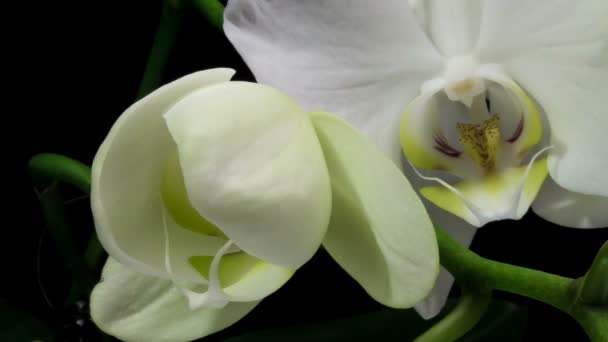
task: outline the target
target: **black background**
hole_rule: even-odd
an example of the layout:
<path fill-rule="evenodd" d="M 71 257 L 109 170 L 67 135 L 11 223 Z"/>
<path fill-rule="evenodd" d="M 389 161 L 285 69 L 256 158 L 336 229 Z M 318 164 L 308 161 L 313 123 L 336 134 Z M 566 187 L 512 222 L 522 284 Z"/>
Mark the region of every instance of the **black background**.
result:
<path fill-rule="evenodd" d="M 69 282 L 58 255 L 44 232 L 45 226 L 36 197 L 26 173 L 26 162 L 35 153 L 50 152 L 64 154 L 88 164 L 114 121 L 134 100 L 160 15 L 161 1 L 114 0 L 116 1 L 44 3 L 24 2 L 25 7 L 10 12 L 17 20 L 8 30 L 6 54 L 13 59 L 7 62 L 4 122 L 5 178 L 5 236 L 3 252 L 4 273 L 1 298 L 6 299 L 52 322 L 58 329 L 73 318 L 59 303 Z M 265 327 L 276 327 L 295 323 L 345 317 L 380 308 L 324 252 L 320 252 L 308 265 L 304 266 L 288 284 L 262 303 L 254 312 L 218 336 L 228 336 Z M 561 227 L 545 222 L 530 211 L 521 222 L 507 221 L 493 223 L 480 230 L 471 248 L 484 257 L 572 277 L 582 276 L 599 248 L 608 238 L 607 230 L 580 230 Z M 253 80 L 250 72 L 222 34 L 210 26 L 195 11 L 184 15 L 182 28 L 165 77 L 166 82 L 194 71 L 215 67 L 231 67 L 237 70 L 236 79 Z M 587 338 L 577 324 L 567 316 L 543 304 L 498 292 L 496 296 L 530 305 L 530 319 L 525 341 L 549 340 L 553 338 L 584 342 Z M 67 195 L 76 199 L 68 205 L 83 241 L 92 230 L 87 199 L 78 199 L 78 192 L 71 193 Z"/>

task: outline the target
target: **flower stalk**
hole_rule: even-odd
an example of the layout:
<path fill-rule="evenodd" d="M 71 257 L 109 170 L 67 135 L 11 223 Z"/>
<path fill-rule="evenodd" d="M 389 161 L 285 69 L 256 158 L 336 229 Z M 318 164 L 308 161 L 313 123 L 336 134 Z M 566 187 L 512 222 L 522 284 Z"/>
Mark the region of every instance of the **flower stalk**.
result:
<path fill-rule="evenodd" d="M 461 285 L 482 288 L 488 288 L 508 292 L 541 301 L 569 314 L 575 318 L 593 341 L 606 341 L 608 337 L 608 311 L 606 306 L 586 304 L 577 299 L 578 286 L 585 288 L 585 281 L 580 285 L 580 281 L 540 271 L 486 259 L 465 248 L 440 229 L 435 229 L 439 246 L 441 264 L 452 274 Z M 588 274 L 595 272 L 597 260 L 601 259 L 607 249 L 605 244 L 598 254 L 596 261 Z"/>
<path fill-rule="evenodd" d="M 192 0 L 192 4 L 201 14 L 208 22 L 212 26 L 218 30 L 223 32 L 223 17 L 224 7 L 220 1 L 216 0 Z"/>
<path fill-rule="evenodd" d="M 581 284 L 579 288 L 578 297 L 581 302 L 593 305 L 608 306 L 608 241 L 603 244 L 585 277 L 581 280 Z"/>
<path fill-rule="evenodd" d="M 95 255 L 96 259 L 89 258 L 83 259 L 66 218 L 64 207 L 64 199 L 60 191 L 59 183 L 63 183 L 71 185 L 88 194 L 90 190 L 90 169 L 85 165 L 72 159 L 60 155 L 44 153 L 35 156 L 28 162 L 28 171 L 38 195 L 39 201 L 51 236 L 60 254 L 64 260 L 64 264 L 73 276 L 73 285 L 68 294 L 67 302 L 73 302 L 92 287 L 97 279 L 92 275 L 96 265 L 103 253 L 93 253 L 92 250 L 100 250 L 101 246 L 94 235 L 86 249 L 85 255 Z"/>
<path fill-rule="evenodd" d="M 491 300 L 491 291 L 487 290 L 472 290 L 463 288 L 463 293 L 457 306 L 444 318 L 421 335 L 414 342 L 454 341 L 463 336 L 475 326 L 479 322 L 486 312 Z"/>
<path fill-rule="evenodd" d="M 164 1 L 159 24 L 149 56 L 137 94 L 137 100 L 142 98 L 157 88 L 162 82 L 165 70 L 173 48 L 176 42 L 176 38 L 179 31 L 181 12 L 179 8 L 171 1 Z"/>

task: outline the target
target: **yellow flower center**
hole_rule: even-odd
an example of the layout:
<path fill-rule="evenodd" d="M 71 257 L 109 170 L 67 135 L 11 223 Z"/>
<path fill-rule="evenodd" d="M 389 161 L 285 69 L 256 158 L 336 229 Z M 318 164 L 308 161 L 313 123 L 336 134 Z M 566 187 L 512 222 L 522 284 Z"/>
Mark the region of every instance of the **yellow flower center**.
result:
<path fill-rule="evenodd" d="M 465 153 L 478 165 L 483 169 L 485 173 L 490 173 L 495 169 L 498 150 L 501 143 L 501 134 L 499 124 L 500 119 L 498 114 L 494 114 L 492 117 L 484 121 L 480 124 L 457 123 L 457 129 L 460 137 L 459 140 L 463 147 Z"/>

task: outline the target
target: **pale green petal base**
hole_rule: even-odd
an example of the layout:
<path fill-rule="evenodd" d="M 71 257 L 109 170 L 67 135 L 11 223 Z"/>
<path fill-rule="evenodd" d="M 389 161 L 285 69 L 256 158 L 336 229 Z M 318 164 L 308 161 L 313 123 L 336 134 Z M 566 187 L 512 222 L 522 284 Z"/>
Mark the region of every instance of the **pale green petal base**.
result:
<path fill-rule="evenodd" d="M 218 272 L 219 280 L 222 290 L 229 300 L 233 302 L 244 302 L 248 301 L 259 300 L 269 295 L 277 290 L 288 281 L 295 272 L 295 270 L 271 264 L 242 252 L 224 255 L 219 264 Z M 209 256 L 195 256 L 190 259 L 190 263 L 208 280 L 213 257 Z"/>
<path fill-rule="evenodd" d="M 324 153 L 329 170 L 332 186 L 333 205 L 329 228 L 323 244 L 332 257 L 376 300 L 388 306 L 402 308 L 411 307 L 422 300 L 432 289 L 439 272 L 438 251 L 432 224 L 420 199 L 397 166 L 353 128 L 341 119 L 325 113 L 312 113 L 312 119 Z"/>
<path fill-rule="evenodd" d="M 252 310 L 259 302 L 230 303 L 222 309 L 207 309 L 191 310 L 185 297 L 170 281 L 137 273 L 109 258 L 103 270 L 102 280 L 94 289 L 91 295 L 91 316 L 96 325 L 105 332 L 125 341 L 168 342 L 191 341 L 209 335 L 225 328 L 235 323 Z"/>

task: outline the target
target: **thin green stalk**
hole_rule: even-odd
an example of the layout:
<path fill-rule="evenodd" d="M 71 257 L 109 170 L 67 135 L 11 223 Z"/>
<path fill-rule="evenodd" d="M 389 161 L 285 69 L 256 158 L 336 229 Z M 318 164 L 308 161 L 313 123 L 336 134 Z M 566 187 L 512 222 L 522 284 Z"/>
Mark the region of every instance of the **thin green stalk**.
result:
<path fill-rule="evenodd" d="M 31 158 L 28 164 L 28 172 L 35 186 L 42 189 L 54 182 L 58 181 L 73 185 L 85 193 L 89 194 L 91 183 L 91 173 L 90 168 L 82 163 L 61 155 L 49 153 L 42 153 Z"/>
<path fill-rule="evenodd" d="M 479 287 L 505 291 L 537 300 L 551 305 L 569 314 L 576 319 L 593 341 L 608 341 L 608 309 L 604 306 L 590 305 L 579 301 L 576 294 L 581 283 L 576 280 L 522 267 L 494 261 L 483 258 L 461 245 L 450 237 L 447 233 L 440 229 L 435 229 L 439 245 L 441 264 L 464 286 Z M 603 255 L 601 250 L 597 257 Z"/>
<path fill-rule="evenodd" d="M 573 309 L 573 314 L 588 333 L 591 338 L 595 341 L 608 341 L 608 241 L 606 241 L 600 249 L 585 276 L 577 281 L 577 305 Z"/>
<path fill-rule="evenodd" d="M 78 251 L 77 245 L 72 236 L 71 230 L 65 218 L 64 207 L 64 199 L 60 192 L 58 184 L 55 182 L 38 191 L 39 195 L 38 197 L 47 225 L 50 235 L 60 255 L 67 270 L 72 276 L 73 282 L 70 290 L 68 294 L 68 302 L 72 302 L 76 300 L 80 293 L 92 285 L 93 281 L 92 272 L 83 261 Z"/>
<path fill-rule="evenodd" d="M 485 259 L 459 244 L 441 229 L 436 229 L 440 253 L 441 264 L 464 286 L 488 288 L 505 291 L 538 300 L 551 305 L 563 311 L 568 312 L 573 304 L 571 293 L 573 279 L 547 273 L 540 271 Z"/>
<path fill-rule="evenodd" d="M 68 302 L 76 301 L 77 297 L 94 283 L 93 270 L 83 259 L 66 219 L 64 207 L 64 199 L 60 191 L 58 182 L 61 182 L 75 186 L 87 194 L 90 192 L 91 178 L 90 168 L 79 162 L 61 155 L 44 153 L 37 155 L 30 159 L 28 166 L 28 172 L 37 191 L 39 200 L 47 225 L 50 235 L 61 256 L 68 271 L 72 274 L 73 284 L 68 294 Z"/>
<path fill-rule="evenodd" d="M 173 1 L 165 0 L 162 10 L 159 25 L 139 89 L 137 95 L 137 99 L 144 97 L 161 85 L 165 69 L 167 64 L 179 30 L 181 13 Z M 76 186 L 85 193 L 90 194 L 91 176 L 90 168 L 83 164 L 67 157 L 55 154 L 41 154 L 33 157 L 28 165 L 28 169 L 34 183 L 39 187 L 43 187 L 51 181 L 59 181 Z M 78 248 L 73 240 L 72 235 L 66 225 L 51 225 L 51 232 L 55 239 L 57 245 L 64 255 L 65 263 L 76 272 L 76 286 L 72 288 L 69 300 L 73 298 L 75 293 L 83 290 L 81 278 L 87 278 L 87 285 L 90 279 L 94 279 L 89 275 L 85 277 L 84 273 L 93 271 L 106 253 L 95 235 L 89 240 L 84 252 L 84 258 L 77 252 Z M 57 221 L 53 216 L 60 216 L 63 220 L 63 202 L 52 203 L 54 209 L 45 211 L 46 220 Z M 57 196 L 61 195 L 55 189 L 50 194 Z M 52 206 L 42 198 L 43 206 Z"/>
<path fill-rule="evenodd" d="M 197 10 L 204 16 L 209 23 L 217 29 L 221 31 L 223 30 L 223 19 L 224 6 L 217 0 L 192 0 L 192 3 Z"/>
<path fill-rule="evenodd" d="M 604 305 L 608 306 L 608 241 L 606 241 L 601 248 L 584 278 L 582 279 L 582 283 L 579 288 L 578 296 L 581 302 L 587 303 L 593 305 Z"/>
<path fill-rule="evenodd" d="M 581 306 L 577 306 L 571 310 L 571 314 L 576 318 L 579 323 L 593 342 L 603 342 L 608 341 L 608 307 L 592 306 L 583 305 Z"/>
<path fill-rule="evenodd" d="M 414 342 L 435 342 L 439 341 L 446 342 L 452 342 L 463 336 L 479 322 L 485 313 L 491 300 L 491 291 L 471 291 L 465 289 L 461 298 L 458 304 L 450 313 L 428 330 L 417 338 Z"/>
<path fill-rule="evenodd" d="M 141 99 L 159 87 L 162 83 L 166 66 L 168 63 L 171 52 L 175 44 L 180 25 L 181 12 L 176 6 L 174 1 L 165 0 L 162 10 L 159 24 L 143 75 L 137 95 L 137 99 Z"/>
<path fill-rule="evenodd" d="M 94 270 L 97 266 L 102 258 L 106 255 L 105 251 L 99 240 L 94 233 L 88 242 L 85 251 L 84 255 L 84 259 L 89 268 Z"/>

